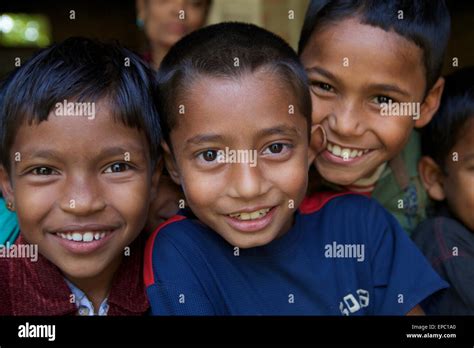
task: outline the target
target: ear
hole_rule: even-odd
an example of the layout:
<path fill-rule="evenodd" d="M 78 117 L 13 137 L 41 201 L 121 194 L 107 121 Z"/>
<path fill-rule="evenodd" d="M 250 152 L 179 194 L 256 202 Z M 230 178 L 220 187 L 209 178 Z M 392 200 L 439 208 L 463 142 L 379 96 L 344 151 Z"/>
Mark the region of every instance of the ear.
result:
<path fill-rule="evenodd" d="M 14 205 L 14 196 L 12 187 L 8 171 L 6 169 L 4 166 L 0 166 L 0 187 L 4 198 L 5 198 L 6 202 L 12 202 Z"/>
<path fill-rule="evenodd" d="M 164 162 L 163 158 L 160 158 L 152 172 L 151 185 L 151 198 L 149 199 L 153 200 L 156 199 L 158 192 L 158 186 L 159 182 L 163 169 L 164 164 L 162 163 Z"/>
<path fill-rule="evenodd" d="M 315 159 L 326 147 L 327 142 L 326 133 L 323 127 L 319 124 L 313 124 L 311 128 L 311 135 L 308 154 L 308 163 L 310 167 Z"/>
<path fill-rule="evenodd" d="M 176 184 L 180 186 L 181 184 L 181 180 L 174 156 L 168 145 L 165 141 L 162 141 L 161 145 L 164 151 L 164 159 L 166 167 L 170 176 L 174 182 Z"/>
<path fill-rule="evenodd" d="M 421 106 L 420 111 L 420 117 L 415 122 L 415 127 L 420 128 L 424 126 L 429 123 L 439 107 L 441 98 L 444 88 L 445 81 L 443 77 L 440 77 L 433 86 L 428 93 Z"/>
<path fill-rule="evenodd" d="M 434 200 L 441 201 L 445 199 L 445 194 L 443 184 L 444 174 L 439 166 L 432 158 L 427 156 L 423 156 L 420 160 L 418 164 L 418 169 L 423 185 L 427 191 L 429 196 Z"/>

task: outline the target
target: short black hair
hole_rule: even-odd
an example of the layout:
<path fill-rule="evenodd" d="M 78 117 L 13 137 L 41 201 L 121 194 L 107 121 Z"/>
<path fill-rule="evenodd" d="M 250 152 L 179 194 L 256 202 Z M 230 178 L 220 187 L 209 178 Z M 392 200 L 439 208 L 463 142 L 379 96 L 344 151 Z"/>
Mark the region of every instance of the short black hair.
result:
<path fill-rule="evenodd" d="M 10 167 L 10 149 L 13 144 L 19 126 L 25 123 L 31 124 L 45 121 L 57 102 L 70 101 L 97 101 L 104 98 L 108 100 L 116 120 L 122 122 L 129 127 L 136 128 L 143 131 L 147 137 L 153 166 L 157 163 L 161 152 L 160 148 L 161 132 L 159 116 L 156 105 L 157 99 L 156 75 L 138 55 L 116 43 L 104 43 L 87 38 L 73 37 L 40 51 L 21 67 L 12 72 L 2 84 L 0 96 L 0 155 L 2 164 L 8 171 Z"/>
<path fill-rule="evenodd" d="M 415 44 L 422 49 L 426 80 L 426 94 L 440 76 L 447 44 L 449 40 L 451 22 L 449 13 L 444 0 L 311 0 L 307 10 L 298 46 L 298 51 L 300 55 L 308 44 L 311 36 L 318 28 L 351 17 L 361 18 L 361 23 L 380 28 L 386 31 L 392 30 Z M 398 19 L 399 11 L 403 11 L 403 19 Z"/>
<path fill-rule="evenodd" d="M 193 32 L 183 38 L 174 45 L 164 58 L 158 71 L 159 99 L 159 111 L 163 118 L 163 137 L 170 146 L 170 132 L 177 125 L 178 101 L 195 78 L 201 76 L 208 76 L 222 78 L 238 79 L 249 73 L 254 73 L 264 68 L 276 73 L 289 90 L 295 95 L 297 102 L 296 108 L 306 119 L 308 123 L 308 138 L 310 133 L 312 107 L 308 80 L 304 69 L 295 51 L 280 37 L 264 29 L 251 24 L 228 22 L 208 26 Z M 234 64 L 236 57 L 239 64 L 238 69 Z"/>
<path fill-rule="evenodd" d="M 431 157 L 443 170 L 446 174 L 446 162 L 453 148 L 461 136 L 467 121 L 474 118 L 474 66 L 460 69 L 446 77 L 445 88 L 441 100 L 440 107 L 429 124 L 421 129 L 422 149 L 422 155 Z"/>

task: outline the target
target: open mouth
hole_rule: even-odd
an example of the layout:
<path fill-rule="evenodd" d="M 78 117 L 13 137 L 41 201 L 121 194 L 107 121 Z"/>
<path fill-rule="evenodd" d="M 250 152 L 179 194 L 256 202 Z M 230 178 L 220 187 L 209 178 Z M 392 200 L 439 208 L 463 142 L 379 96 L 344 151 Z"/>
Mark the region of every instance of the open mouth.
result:
<path fill-rule="evenodd" d="M 109 243 L 109 242 L 120 228 L 122 226 L 104 225 L 94 225 L 72 226 L 73 225 L 65 227 L 50 232 L 52 236 L 54 236 L 61 246 L 71 253 L 78 254 L 85 254 L 93 252 L 100 249 Z"/>
<path fill-rule="evenodd" d="M 93 231 L 87 232 L 75 232 L 57 233 L 55 234 L 59 237 L 70 241 L 88 243 L 104 239 L 108 234 L 112 233 L 112 231 L 92 232 Z"/>
<path fill-rule="evenodd" d="M 229 225 L 235 229 L 244 232 L 255 232 L 264 229 L 271 224 L 273 220 L 275 215 L 274 213 L 278 206 L 274 206 L 272 207 L 257 209 L 252 211 L 240 212 L 231 213 L 226 215 L 226 219 Z"/>
<path fill-rule="evenodd" d="M 251 212 L 241 212 L 230 214 L 228 215 L 232 218 L 233 218 L 246 221 L 247 220 L 256 220 L 261 218 L 267 215 L 267 213 L 272 209 L 270 208 L 266 208 L 258 210 Z"/>
<path fill-rule="evenodd" d="M 360 157 L 370 151 L 370 149 L 365 149 L 347 148 L 349 147 L 343 148 L 336 144 L 334 144 L 328 141 L 326 149 L 332 154 L 335 156 L 345 159 L 351 159 L 355 158 Z"/>

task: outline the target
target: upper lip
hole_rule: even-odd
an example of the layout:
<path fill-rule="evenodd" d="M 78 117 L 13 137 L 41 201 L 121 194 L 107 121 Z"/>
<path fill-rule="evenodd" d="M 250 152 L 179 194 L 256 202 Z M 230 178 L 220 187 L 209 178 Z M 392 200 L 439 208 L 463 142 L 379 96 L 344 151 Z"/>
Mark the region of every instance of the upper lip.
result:
<path fill-rule="evenodd" d="M 363 150 L 372 149 L 369 147 L 359 147 L 351 145 L 344 145 L 340 144 L 328 139 L 327 141 L 328 145 L 330 142 L 331 144 L 339 146 L 341 149 L 345 148 L 349 148 L 359 150 Z"/>
<path fill-rule="evenodd" d="M 51 230 L 51 233 L 58 233 L 79 232 L 92 232 L 111 231 L 116 229 L 120 226 L 116 225 L 112 225 L 94 224 L 88 224 L 86 225 L 71 225 L 63 226 L 63 227 Z"/>
<path fill-rule="evenodd" d="M 233 212 L 226 214 L 227 215 L 235 214 L 240 213 L 248 213 L 253 212 L 264 209 L 270 209 L 276 206 L 274 205 L 270 206 L 266 205 L 268 206 L 251 207 L 241 208 L 243 209 L 233 211 Z"/>

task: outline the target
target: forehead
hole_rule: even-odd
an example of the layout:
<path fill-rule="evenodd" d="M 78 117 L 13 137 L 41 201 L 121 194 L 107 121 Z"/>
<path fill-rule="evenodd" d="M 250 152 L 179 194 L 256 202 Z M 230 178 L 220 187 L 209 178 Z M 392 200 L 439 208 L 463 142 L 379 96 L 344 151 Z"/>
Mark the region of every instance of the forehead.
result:
<path fill-rule="evenodd" d="M 50 113 L 47 120 L 38 124 L 34 123 L 30 125 L 24 123 L 18 129 L 12 149 L 26 153 L 34 151 L 41 147 L 47 147 L 58 153 L 85 158 L 99 152 L 106 147 L 121 147 L 127 151 L 145 151 L 147 145 L 145 136 L 137 129 L 128 127 L 119 120 L 115 120 L 114 116 L 107 102 L 101 101 L 89 105 L 89 109 L 81 108 L 83 115 L 67 116 L 57 116 L 54 108 Z M 92 119 L 92 110 L 95 114 Z"/>
<path fill-rule="evenodd" d="M 245 74 L 241 77 L 233 79 L 210 77 L 200 77 L 192 83 L 182 103 L 185 109 L 184 114 L 178 116 L 177 127 L 173 130 L 178 130 L 182 136 L 200 132 L 208 132 L 226 134 L 230 137 L 242 137 L 256 133 L 258 129 L 273 127 L 278 124 L 284 124 L 297 127 L 302 134 L 306 134 L 306 120 L 299 112 L 297 104 L 297 98 L 277 74 L 266 72 Z M 289 112 L 293 108 L 294 114 Z"/>
<path fill-rule="evenodd" d="M 329 23 L 313 33 L 301 57 L 307 69 L 313 64 L 320 64 L 334 70 L 338 70 L 342 73 L 353 73 L 358 74 L 358 80 L 361 81 L 365 79 L 377 81 L 388 79 L 395 79 L 401 82 L 411 82 L 415 79 L 424 81 L 424 76 L 423 50 L 412 42 L 393 31 L 386 31 L 380 28 L 361 23 L 358 17 L 344 19 L 338 22 Z M 345 61 L 348 65 L 344 66 Z"/>

